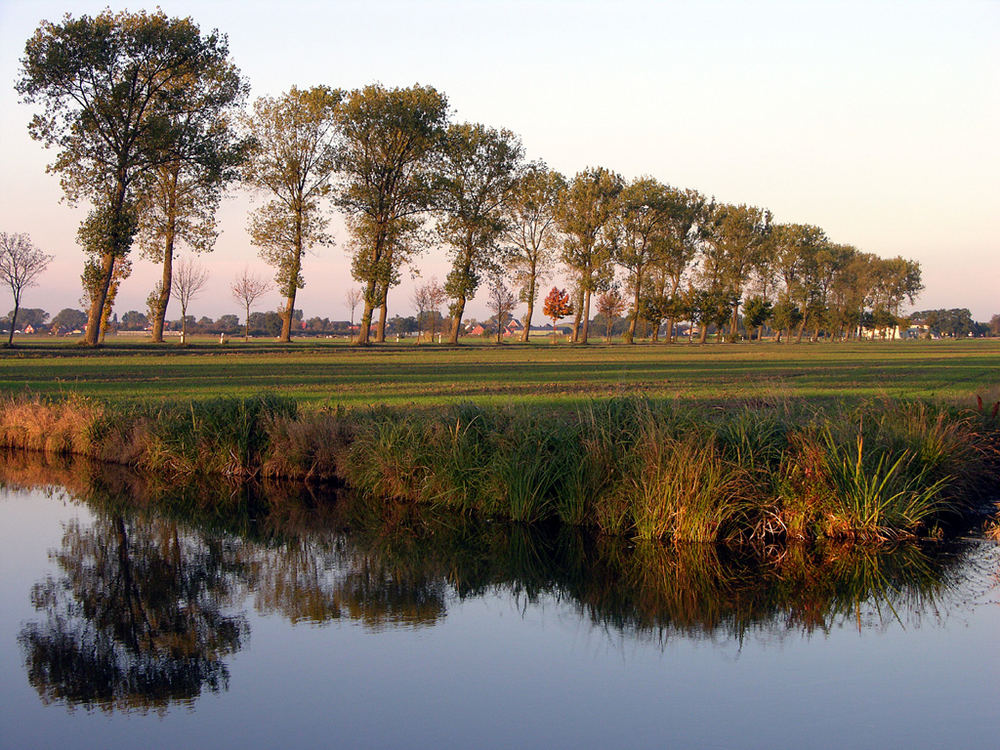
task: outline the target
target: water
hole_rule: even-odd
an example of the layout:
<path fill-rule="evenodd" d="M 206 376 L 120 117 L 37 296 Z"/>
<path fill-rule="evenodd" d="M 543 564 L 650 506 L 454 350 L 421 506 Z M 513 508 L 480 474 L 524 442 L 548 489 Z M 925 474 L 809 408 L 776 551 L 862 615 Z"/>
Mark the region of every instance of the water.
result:
<path fill-rule="evenodd" d="M 993 543 L 974 540 L 876 553 L 843 547 L 731 552 L 703 546 L 639 546 L 563 531 L 420 517 L 399 509 L 380 514 L 349 498 L 333 503 L 285 487 L 263 497 L 228 488 L 193 489 L 151 485 L 136 477 L 71 468 L 50 473 L 22 465 L 5 477 L 23 486 L 60 481 L 72 490 L 0 489 L 0 745 L 11 748 L 80 747 L 522 747 L 994 747 L 1000 731 L 998 549 Z M 215 510 L 219 494 L 231 495 L 225 514 Z"/>

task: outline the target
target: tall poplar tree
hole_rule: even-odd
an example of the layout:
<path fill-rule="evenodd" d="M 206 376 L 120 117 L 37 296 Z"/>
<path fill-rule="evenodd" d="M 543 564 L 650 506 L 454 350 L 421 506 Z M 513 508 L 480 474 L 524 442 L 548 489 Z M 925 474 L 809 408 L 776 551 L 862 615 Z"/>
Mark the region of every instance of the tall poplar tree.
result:
<path fill-rule="evenodd" d="M 721 205 L 716 207 L 710 220 L 704 228 L 709 243 L 705 254 L 715 282 L 708 291 L 725 293 L 733 302 L 729 319 L 730 337 L 735 340 L 737 329 L 739 304 L 751 273 L 759 264 L 769 236 L 772 216 L 768 210 L 746 205 Z"/>
<path fill-rule="evenodd" d="M 245 155 L 245 142 L 238 138 L 233 127 L 234 116 L 245 100 L 249 88 L 233 65 L 224 61 L 202 73 L 202 85 L 184 89 L 192 101 L 174 116 L 182 136 L 170 145 L 163 162 L 156 167 L 141 199 L 138 229 L 138 239 L 143 255 L 162 265 L 161 279 L 150 296 L 152 341 L 162 342 L 164 323 L 172 286 L 174 251 L 179 242 L 195 252 L 210 252 L 217 236 L 215 216 L 225 185 L 238 177 L 238 167 Z"/>
<path fill-rule="evenodd" d="M 504 237 L 509 253 L 507 260 L 519 289 L 519 299 L 527 305 L 521 341 L 528 342 L 534 309 L 538 296 L 538 285 L 552 269 L 556 260 L 558 233 L 555 218 L 561 194 L 567 185 L 561 173 L 549 170 L 543 162 L 532 162 L 523 169 L 509 198 L 506 211 L 509 225 Z"/>
<path fill-rule="evenodd" d="M 504 214 L 505 203 L 514 188 L 523 150 L 518 138 L 508 130 L 467 123 L 453 125 L 448 128 L 435 182 L 435 207 L 440 213 L 437 228 L 438 235 L 448 247 L 452 260 L 452 269 L 446 278 L 445 289 L 453 301 L 450 310 L 452 317 L 450 343 L 457 345 L 466 303 L 475 295 L 484 273 L 500 266 L 499 240 L 508 226 Z"/>
<path fill-rule="evenodd" d="M 351 92 L 341 106 L 338 117 L 342 138 L 339 167 L 343 183 L 336 202 L 346 214 L 353 239 L 353 275 L 364 287 L 364 307 L 358 337 L 359 344 L 368 344 L 374 308 L 381 308 L 375 341 L 384 341 L 387 296 L 389 288 L 395 283 L 399 268 L 413 250 L 424 213 L 430 204 L 429 174 L 433 160 L 439 149 L 448 115 L 447 98 L 432 87 L 416 85 L 408 88 L 389 88 L 374 84 Z"/>
<path fill-rule="evenodd" d="M 250 225 L 251 240 L 260 250 L 261 257 L 275 268 L 275 282 L 286 303 L 280 313 L 282 324 L 279 340 L 288 343 L 291 339 L 291 327 L 297 290 L 303 287 L 302 260 L 305 252 L 315 245 L 333 243 L 326 230 L 329 220 L 329 209 L 325 201 L 331 190 L 331 180 L 337 164 L 337 111 L 344 93 L 324 85 L 308 89 L 293 88 L 278 98 L 262 97 L 257 99 L 245 122 L 253 143 L 244 167 L 244 180 L 272 198 L 252 213 Z"/>
<path fill-rule="evenodd" d="M 617 198 L 624 185 L 621 176 L 602 167 L 586 169 L 575 176 L 564 194 L 557 213 L 558 224 L 565 236 L 562 259 L 576 277 L 582 297 L 582 331 L 577 338 L 578 343 L 587 344 L 592 294 L 606 286 L 614 275 L 611 263 L 613 243 L 610 237 L 611 223 L 617 204 Z"/>
<path fill-rule="evenodd" d="M 90 301 L 86 339 L 91 346 L 98 343 L 102 316 L 117 260 L 128 256 L 138 224 L 137 206 L 151 170 L 165 162 L 173 144 L 185 136 L 185 125 L 177 117 L 191 105 L 191 91 L 201 86 L 204 72 L 226 64 L 228 49 L 227 39 L 215 31 L 203 37 L 191 19 L 171 19 L 159 10 L 153 14 L 105 11 L 95 17 L 65 15 L 61 23 L 42 22 L 33 37 L 27 41 L 17 88 L 25 102 L 41 104 L 44 111 L 34 116 L 28 127 L 32 137 L 58 152 L 48 171 L 60 174 L 63 191 L 70 202 L 85 200 L 94 206 L 81 226 L 80 237 L 96 275 Z"/>
<path fill-rule="evenodd" d="M 663 290 L 664 311 L 667 315 L 666 343 L 671 343 L 679 309 L 683 309 L 681 284 L 684 277 L 692 268 L 702 243 L 702 228 L 714 210 L 714 203 L 694 189 L 679 189 L 667 187 L 668 215 L 663 238 L 664 246 L 658 254 L 654 274 L 658 277 Z"/>
<path fill-rule="evenodd" d="M 624 341 L 629 344 L 633 344 L 640 312 L 645 280 L 651 265 L 658 260 L 665 248 L 667 224 L 671 207 L 666 187 L 652 177 L 640 177 L 627 185 L 618 196 L 618 211 L 613 221 L 617 228 L 614 233 L 615 251 L 615 261 L 625 269 L 628 275 L 628 283 L 633 295 L 628 327 L 625 332 Z"/>

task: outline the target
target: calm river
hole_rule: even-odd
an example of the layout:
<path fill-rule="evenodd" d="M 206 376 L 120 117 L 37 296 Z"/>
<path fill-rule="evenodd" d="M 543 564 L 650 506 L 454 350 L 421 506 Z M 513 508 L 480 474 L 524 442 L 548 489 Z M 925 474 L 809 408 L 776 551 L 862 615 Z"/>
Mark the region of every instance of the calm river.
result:
<path fill-rule="evenodd" d="M 1000 557 L 996 544 L 975 540 L 874 552 L 836 546 L 732 551 L 712 547 L 636 545 L 560 530 L 415 517 L 404 509 L 376 512 L 355 500 L 318 498 L 303 490 L 248 491 L 148 486 L 135 477 L 79 467 L 52 469 L 21 464 L 0 471 L 0 691 L 0 746 L 7 748 L 583 748 L 693 747 L 702 748 L 996 748 L 1000 731 Z"/>

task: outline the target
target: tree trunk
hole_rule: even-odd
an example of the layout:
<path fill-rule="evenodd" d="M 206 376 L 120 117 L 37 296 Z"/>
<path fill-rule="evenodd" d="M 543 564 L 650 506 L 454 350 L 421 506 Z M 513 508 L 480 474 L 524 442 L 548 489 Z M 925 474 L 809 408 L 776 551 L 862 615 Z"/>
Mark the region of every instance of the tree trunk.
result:
<path fill-rule="evenodd" d="M 667 318 L 666 324 L 665 339 L 665 343 L 669 344 L 673 343 L 674 337 L 674 318 Z"/>
<path fill-rule="evenodd" d="M 583 307 L 584 295 L 581 289 L 576 295 L 574 302 L 574 317 L 571 335 L 571 343 L 577 343 L 579 339 L 582 316 L 583 316 Z"/>
<path fill-rule="evenodd" d="M 449 339 L 449 343 L 456 345 L 459 343 L 459 334 L 466 301 L 464 297 L 458 297 L 455 304 L 451 330 Z"/>
<path fill-rule="evenodd" d="M 152 338 L 153 343 L 162 343 L 166 309 L 169 303 L 172 281 L 172 261 L 176 234 L 177 200 L 177 183 L 180 167 L 178 162 L 175 168 L 170 171 L 168 187 L 166 218 L 167 223 L 164 238 L 163 269 L 159 294 L 154 311 Z"/>
<path fill-rule="evenodd" d="M 370 342 L 370 332 L 372 316 L 374 308 L 373 300 L 375 293 L 375 280 L 369 280 L 364 296 L 364 304 L 362 317 L 359 326 L 358 336 L 356 343 L 360 345 L 368 345 Z"/>
<path fill-rule="evenodd" d="M 8 342 L 8 347 L 12 346 L 14 332 L 16 325 L 16 319 L 19 308 L 19 295 L 14 295 L 14 308 L 10 324 L 10 328 Z"/>
<path fill-rule="evenodd" d="M 525 343 L 529 341 L 530 330 L 533 313 L 534 302 L 536 295 L 536 280 L 533 272 L 529 284 L 527 299 L 527 312 L 523 320 L 524 330 L 522 334 L 521 341 Z"/>
<path fill-rule="evenodd" d="M 101 277 L 100 286 L 96 289 L 96 293 L 91 300 L 88 316 L 87 328 L 85 336 L 86 343 L 92 346 L 98 345 L 100 337 L 100 332 L 105 300 L 111 283 L 115 258 L 111 252 L 105 252 L 101 257 Z"/>
<path fill-rule="evenodd" d="M 296 222 L 295 242 L 292 250 L 296 255 L 289 271 L 285 311 L 281 313 L 282 327 L 278 342 L 283 343 L 291 343 L 291 329 L 294 312 L 294 304 L 297 288 L 297 282 L 301 268 L 302 248 L 302 215 L 299 211 Z"/>
<path fill-rule="evenodd" d="M 278 342 L 285 343 L 291 343 L 291 326 L 294 310 L 295 291 L 293 287 L 291 295 L 286 297 L 286 301 L 285 310 L 281 313 L 282 327 Z"/>
<path fill-rule="evenodd" d="M 633 304 L 633 309 L 628 328 L 623 338 L 625 344 L 634 344 L 634 339 L 638 321 L 640 297 L 639 283 L 637 281 Z"/>
<path fill-rule="evenodd" d="M 101 257 L 101 277 L 99 286 L 91 301 L 85 338 L 85 343 L 95 347 L 99 341 L 101 323 L 105 302 L 112 280 L 116 255 L 116 250 L 124 255 L 128 248 L 125 241 L 131 242 L 131 236 L 127 238 L 110 236 L 106 240 Z M 125 205 L 127 186 L 127 177 L 124 169 L 119 169 L 116 179 L 115 195 L 111 208 L 111 226 L 118 232 L 124 223 Z M 114 247 L 116 239 L 123 247 Z"/>
<path fill-rule="evenodd" d="M 584 313 L 582 323 L 582 332 L 578 339 L 577 343 L 586 345 L 588 342 L 589 330 L 590 314 L 591 294 L 590 290 L 586 290 L 584 294 Z"/>
<path fill-rule="evenodd" d="M 703 323 L 701 326 L 698 343 L 703 345 L 706 341 L 708 332 L 708 325 Z"/>
<path fill-rule="evenodd" d="M 801 343 L 802 337 L 808 321 L 808 316 L 809 315 L 805 314 L 798 330 L 795 343 L 797 344 Z M 789 339 L 791 334 L 789 332 Z"/>
<path fill-rule="evenodd" d="M 174 243 L 174 233 L 171 226 L 167 233 L 164 249 L 163 268 L 159 295 L 155 302 L 154 316 L 152 332 L 152 342 L 157 343 L 162 343 L 166 309 L 167 309 L 170 297 L 172 281 L 172 258 Z"/>
<path fill-rule="evenodd" d="M 250 306 L 248 303 L 246 306 L 245 331 L 245 336 L 244 338 L 245 342 L 249 342 L 249 322 Z"/>
<path fill-rule="evenodd" d="M 376 326 L 375 343 L 385 343 L 385 332 L 387 313 L 387 288 L 383 290 L 383 291 L 379 308 L 379 318 Z"/>

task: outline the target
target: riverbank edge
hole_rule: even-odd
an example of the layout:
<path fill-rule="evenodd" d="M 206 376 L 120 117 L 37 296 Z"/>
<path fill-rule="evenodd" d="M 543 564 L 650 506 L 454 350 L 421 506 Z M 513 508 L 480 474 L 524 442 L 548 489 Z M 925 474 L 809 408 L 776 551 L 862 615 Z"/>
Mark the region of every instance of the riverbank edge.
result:
<path fill-rule="evenodd" d="M 988 412 L 929 402 L 882 399 L 818 410 L 805 402 L 761 403 L 705 409 L 632 398 L 600 400 L 569 413 L 465 404 L 435 410 L 392 408 L 303 410 L 291 399 L 265 394 L 258 397 L 129 404 L 74 397 L 57 400 L 23 397 L 0 401 L 0 447 L 52 454 L 74 454 L 168 477 L 209 476 L 339 482 L 372 499 L 418 503 L 524 522 L 552 520 L 592 528 L 602 533 L 649 539 L 710 542 L 832 538 L 877 542 L 922 535 L 938 535 L 980 513 L 1000 487 L 1000 421 Z"/>

